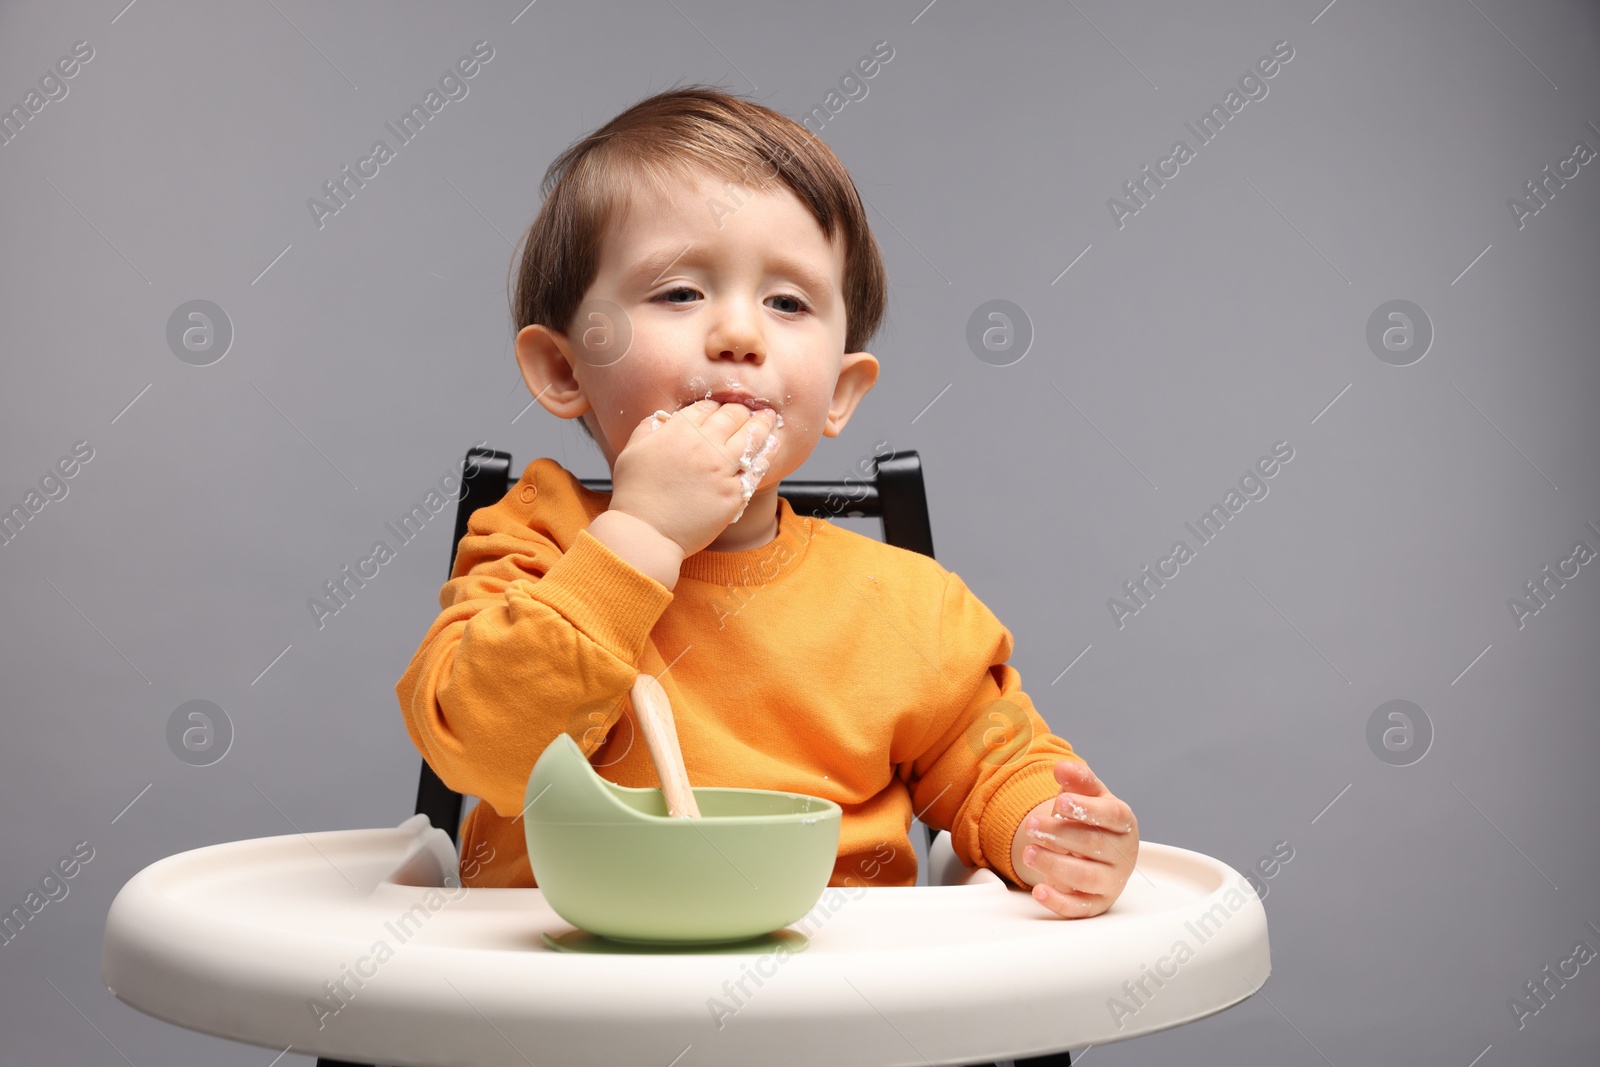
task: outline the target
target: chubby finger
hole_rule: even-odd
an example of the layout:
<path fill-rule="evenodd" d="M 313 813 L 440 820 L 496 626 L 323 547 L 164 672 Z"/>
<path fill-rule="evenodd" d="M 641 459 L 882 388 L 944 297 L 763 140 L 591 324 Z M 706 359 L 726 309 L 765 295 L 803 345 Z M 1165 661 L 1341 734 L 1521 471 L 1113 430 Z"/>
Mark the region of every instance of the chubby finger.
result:
<path fill-rule="evenodd" d="M 772 408 L 758 408 L 753 410 L 745 409 L 748 413 L 747 417 L 740 429 L 748 431 L 749 439 L 758 443 L 781 423 L 781 416 Z M 743 408 L 743 405 L 729 405 L 735 407 Z"/>
<path fill-rule="evenodd" d="M 1023 863 L 1057 888 L 1085 894 L 1102 895 L 1115 888 L 1119 881 L 1116 870 L 1110 865 L 1055 851 L 1039 845 L 1030 845 L 1024 850 Z"/>
<path fill-rule="evenodd" d="M 1024 833 L 1030 843 L 1093 861 L 1110 864 L 1115 863 L 1126 850 L 1119 849 L 1105 831 L 1085 826 L 1083 824 L 1053 816 L 1046 817 L 1030 816 L 1024 828 Z"/>
<path fill-rule="evenodd" d="M 1081 831 L 1091 836 L 1094 842 L 1090 847 L 1092 853 L 1084 858 L 1093 858 L 1105 863 L 1107 867 L 1122 872 L 1123 878 L 1136 867 L 1139 843 L 1136 836 L 1113 833 L 1103 830 L 1094 829 Z M 1079 855 L 1085 855 L 1076 849 L 1067 849 Z"/>
<path fill-rule="evenodd" d="M 676 415 L 681 415 L 687 422 L 697 427 L 702 427 L 708 421 L 712 414 L 717 412 L 723 406 L 715 401 L 707 399 L 701 399 L 682 408 Z"/>
<path fill-rule="evenodd" d="M 1057 760 L 1053 767 L 1054 774 L 1057 782 L 1063 789 L 1092 796 L 1109 795 L 1109 791 L 1094 773 L 1087 763 L 1080 760 L 1065 760 Z"/>
<path fill-rule="evenodd" d="M 751 409 L 743 404 L 729 402 L 718 405 L 701 424 L 708 434 L 715 441 L 725 441 L 750 419 L 752 414 Z M 716 403 L 714 400 L 705 403 Z"/>
<path fill-rule="evenodd" d="M 746 420 L 729 438 L 724 448 L 724 452 L 739 471 L 759 471 L 763 474 L 777 443 L 772 432 L 779 418 L 774 410 L 763 408 L 749 414 Z"/>
<path fill-rule="evenodd" d="M 1136 864 L 1139 850 L 1136 822 L 1132 833 L 1124 833 L 1091 826 L 1069 817 L 1029 815 L 1023 830 L 1031 841 L 1088 859 L 1096 860 L 1112 868 L 1131 873 Z"/>
<path fill-rule="evenodd" d="M 1114 833 L 1130 833 L 1136 829 L 1137 823 L 1130 807 L 1123 801 L 1109 794 L 1100 797 L 1075 794 L 1064 790 L 1055 801 L 1051 812 L 1062 819 L 1081 825 L 1096 827 Z"/>
<path fill-rule="evenodd" d="M 1032 895 L 1035 900 L 1063 918 L 1072 919 L 1088 918 L 1101 914 L 1109 908 L 1109 903 L 1103 896 L 1065 891 L 1047 882 L 1041 882 L 1032 887 Z"/>

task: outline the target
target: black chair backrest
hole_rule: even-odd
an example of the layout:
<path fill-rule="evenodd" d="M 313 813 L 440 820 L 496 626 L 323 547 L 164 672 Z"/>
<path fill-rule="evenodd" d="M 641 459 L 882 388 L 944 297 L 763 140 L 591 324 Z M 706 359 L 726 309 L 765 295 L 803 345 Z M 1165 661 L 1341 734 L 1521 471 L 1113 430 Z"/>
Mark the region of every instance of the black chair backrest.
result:
<path fill-rule="evenodd" d="M 920 459 L 915 451 L 890 452 L 876 460 L 874 477 L 839 481 L 787 480 L 779 484 L 779 494 L 788 500 L 796 513 L 827 519 L 842 517 L 880 518 L 886 543 L 933 557 L 931 529 Z M 510 453 L 474 447 L 467 452 L 451 547 L 448 577 L 453 573 L 457 547 L 467 532 L 468 520 L 473 510 L 499 502 L 513 483 Z M 415 811 L 427 815 L 433 825 L 444 829 L 456 843 L 464 797 L 445 785 L 424 759 L 422 763 Z M 610 479 L 580 479 L 581 485 L 595 492 L 610 493 Z M 928 827 L 930 844 L 935 833 Z"/>

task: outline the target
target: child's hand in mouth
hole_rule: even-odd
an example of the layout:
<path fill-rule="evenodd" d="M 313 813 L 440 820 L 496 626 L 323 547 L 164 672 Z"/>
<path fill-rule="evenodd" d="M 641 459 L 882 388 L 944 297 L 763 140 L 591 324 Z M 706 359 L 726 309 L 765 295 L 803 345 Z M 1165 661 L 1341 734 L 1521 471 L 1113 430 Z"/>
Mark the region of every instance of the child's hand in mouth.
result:
<path fill-rule="evenodd" d="M 746 505 L 768 470 L 779 443 L 775 432 L 782 415 L 762 400 L 740 396 L 724 402 L 715 396 L 692 402 L 671 413 L 661 410 L 640 421 L 614 463 L 611 508 L 643 520 L 678 545 L 686 556 L 702 550 L 743 514 Z"/>

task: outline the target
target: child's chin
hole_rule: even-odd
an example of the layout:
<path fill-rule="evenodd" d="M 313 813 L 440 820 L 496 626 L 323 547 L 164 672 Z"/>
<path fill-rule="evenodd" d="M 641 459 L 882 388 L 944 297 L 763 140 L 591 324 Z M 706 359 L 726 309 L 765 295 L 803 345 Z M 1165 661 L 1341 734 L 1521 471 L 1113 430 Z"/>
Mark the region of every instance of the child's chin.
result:
<path fill-rule="evenodd" d="M 816 442 L 810 442 L 809 447 L 802 445 L 800 451 L 796 451 L 797 443 L 785 439 L 772 457 L 772 464 L 758 488 L 765 489 L 778 486 L 781 481 L 796 473 L 808 457 Z"/>

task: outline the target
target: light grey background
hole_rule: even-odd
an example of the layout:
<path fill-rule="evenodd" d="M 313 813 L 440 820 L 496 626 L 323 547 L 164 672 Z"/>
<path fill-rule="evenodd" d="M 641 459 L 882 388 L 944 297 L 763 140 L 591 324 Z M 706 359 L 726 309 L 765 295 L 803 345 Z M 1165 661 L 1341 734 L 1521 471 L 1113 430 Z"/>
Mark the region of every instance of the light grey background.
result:
<path fill-rule="evenodd" d="M 1261 994 L 1215 1018 L 1087 1054 L 1094 1064 L 1593 1064 L 1600 1055 L 1594 964 L 1519 1029 L 1507 1001 L 1600 925 L 1596 697 L 1600 573 L 1590 564 L 1520 630 L 1506 602 L 1581 539 L 1600 550 L 1596 433 L 1600 161 L 1590 163 L 1520 230 L 1506 202 L 1583 140 L 1600 150 L 1600 12 L 1583 2 L 1239 0 L 1198 4 L 737 4 L 690 0 L 622 5 L 195 3 L 113 1 L 0 9 L 0 104 L 13 105 L 80 39 L 95 56 L 0 154 L 0 502 L 8 508 L 81 439 L 95 456 L 1 553 L 0 677 L 5 681 L 0 904 L 7 911 L 80 839 L 96 857 L 0 955 L 0 1058 L 9 1063 L 266 1065 L 273 1053 L 189 1033 L 127 1009 L 99 983 L 99 942 L 111 897 L 140 868 L 178 851 L 243 837 L 395 824 L 411 811 L 417 764 L 392 689 L 435 614 L 449 538 L 445 514 L 319 631 L 306 604 L 483 437 L 524 464 L 551 455 L 584 477 L 606 473 L 592 445 L 530 403 L 512 360 L 506 270 L 551 157 L 633 101 L 681 81 L 716 81 L 799 118 L 879 39 L 895 56 L 822 131 L 866 196 L 893 283 L 878 385 L 841 439 L 822 443 L 800 476 L 843 477 L 883 438 L 925 459 L 937 550 L 1014 632 L 1023 683 L 1051 723 L 1139 813 L 1144 838 L 1214 854 L 1243 871 L 1284 841 L 1295 855 L 1266 885 L 1275 971 Z M 480 39 L 495 51 L 469 88 L 319 231 L 305 204 Z M 1198 557 L 1119 630 L 1107 602 L 1279 440 L 1295 457 Z M 1106 205 L 1282 39 L 1295 56 L 1195 159 L 1119 230 Z M 1427 357 L 1406 368 L 1381 363 L 1365 342 L 1368 316 L 1392 298 L 1420 304 L 1436 333 Z M 167 749 L 170 713 L 194 698 L 217 702 L 237 733 L 221 763 L 192 768 Z M 1022 306 L 1036 335 L 1024 360 L 994 368 L 967 348 L 967 316 L 991 298 Z M 167 317 L 193 298 L 217 302 L 236 331 L 225 359 L 195 368 L 167 348 Z M 1391 767 L 1368 749 L 1367 719 L 1390 699 L 1415 701 L 1435 731 L 1425 760 Z"/>

